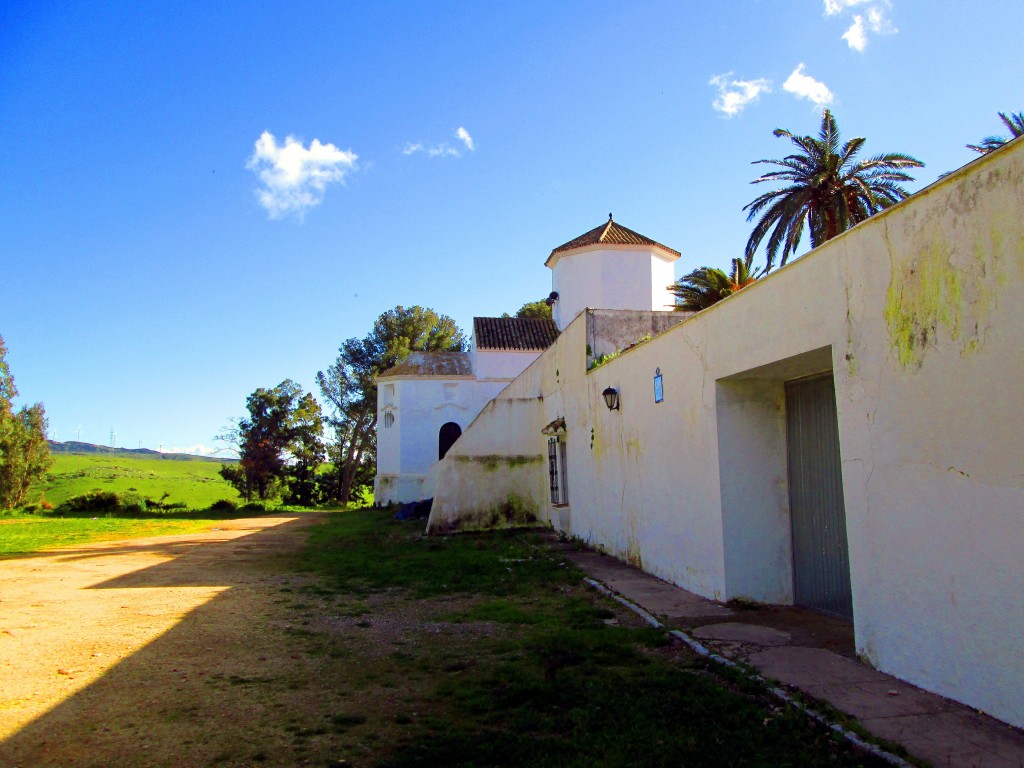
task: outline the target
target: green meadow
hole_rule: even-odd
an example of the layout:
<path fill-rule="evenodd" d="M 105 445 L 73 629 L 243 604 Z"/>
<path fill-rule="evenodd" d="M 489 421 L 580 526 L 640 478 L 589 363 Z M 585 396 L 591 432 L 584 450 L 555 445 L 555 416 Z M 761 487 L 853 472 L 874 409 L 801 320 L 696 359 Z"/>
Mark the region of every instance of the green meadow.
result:
<path fill-rule="evenodd" d="M 185 534 L 209 529 L 220 521 L 213 519 L 189 519 L 169 516 L 165 519 L 140 519 L 103 517 L 95 518 L 71 518 L 39 516 L 0 520 L 0 559 L 25 556 L 56 547 L 77 546 L 94 542 L 154 536 Z"/>
<path fill-rule="evenodd" d="M 44 483 L 39 488 L 47 502 L 57 505 L 71 497 L 99 490 L 120 493 L 136 493 L 143 497 L 158 500 L 163 499 L 164 504 L 182 504 L 191 509 L 205 508 L 222 498 L 238 502 L 239 494 L 217 474 L 221 464 L 216 461 L 187 461 L 165 458 L 139 458 L 123 455 L 55 453 L 53 465 Z"/>

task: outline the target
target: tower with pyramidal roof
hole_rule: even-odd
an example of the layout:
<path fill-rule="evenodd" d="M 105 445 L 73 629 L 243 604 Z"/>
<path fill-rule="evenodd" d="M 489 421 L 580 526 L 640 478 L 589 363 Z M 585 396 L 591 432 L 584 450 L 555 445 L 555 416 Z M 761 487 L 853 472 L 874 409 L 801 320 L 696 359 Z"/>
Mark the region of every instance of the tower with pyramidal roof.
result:
<path fill-rule="evenodd" d="M 585 308 L 602 309 L 662 311 L 672 310 L 675 300 L 668 287 L 674 280 L 674 262 L 680 258 L 680 253 L 615 222 L 610 213 L 608 221 L 553 250 L 545 263 L 552 271 L 553 318 L 560 332 Z"/>

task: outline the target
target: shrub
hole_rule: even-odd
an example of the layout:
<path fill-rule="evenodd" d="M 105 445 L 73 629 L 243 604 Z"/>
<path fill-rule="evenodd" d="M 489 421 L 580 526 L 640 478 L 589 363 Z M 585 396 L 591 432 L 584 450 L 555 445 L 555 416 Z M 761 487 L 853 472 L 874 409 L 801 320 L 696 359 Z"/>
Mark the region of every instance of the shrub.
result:
<path fill-rule="evenodd" d="M 221 499 L 211 504 L 209 509 L 213 512 L 230 513 L 236 510 L 237 506 L 234 502 L 226 499 Z"/>
<path fill-rule="evenodd" d="M 251 502 L 240 507 L 238 511 L 246 513 L 264 513 L 266 510 L 265 506 L 261 503 L 255 502 Z"/>
<path fill-rule="evenodd" d="M 58 505 L 57 511 L 63 513 L 112 511 L 118 509 L 120 505 L 119 495 L 114 492 L 96 489 L 87 493 L 71 497 Z"/>
<path fill-rule="evenodd" d="M 56 512 L 60 514 L 97 513 L 133 515 L 142 514 L 148 507 L 147 501 L 137 493 L 128 493 L 120 494 L 111 491 L 96 490 L 69 498 L 56 507 Z"/>

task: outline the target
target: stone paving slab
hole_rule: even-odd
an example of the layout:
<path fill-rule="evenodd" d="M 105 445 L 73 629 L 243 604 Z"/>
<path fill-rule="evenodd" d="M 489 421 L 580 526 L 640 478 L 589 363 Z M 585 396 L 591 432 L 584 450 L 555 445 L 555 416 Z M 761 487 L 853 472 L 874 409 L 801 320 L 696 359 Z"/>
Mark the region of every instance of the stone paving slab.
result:
<path fill-rule="evenodd" d="M 1020 768 L 1024 763 L 1024 745 L 1020 734 L 1006 726 L 1001 726 L 990 719 L 967 711 L 946 712 L 865 719 L 860 723 L 874 735 L 903 745 L 911 754 L 926 759 L 936 768 Z"/>
<path fill-rule="evenodd" d="M 688 592 L 627 565 L 611 557 L 584 551 L 566 551 L 565 556 L 582 570 L 614 591 L 627 597 L 643 607 L 650 613 L 670 619 L 687 618 L 713 618 L 730 616 L 733 612 L 724 606 Z"/>
<path fill-rule="evenodd" d="M 782 647 L 764 650 L 750 655 L 747 662 L 759 669 L 764 676 L 801 688 L 818 684 L 871 683 L 893 679 L 861 663 L 818 648 Z"/>
<path fill-rule="evenodd" d="M 722 622 L 697 628 L 690 634 L 701 639 L 721 641 L 763 647 L 786 645 L 793 639 L 790 633 L 773 628 L 736 622 Z"/>

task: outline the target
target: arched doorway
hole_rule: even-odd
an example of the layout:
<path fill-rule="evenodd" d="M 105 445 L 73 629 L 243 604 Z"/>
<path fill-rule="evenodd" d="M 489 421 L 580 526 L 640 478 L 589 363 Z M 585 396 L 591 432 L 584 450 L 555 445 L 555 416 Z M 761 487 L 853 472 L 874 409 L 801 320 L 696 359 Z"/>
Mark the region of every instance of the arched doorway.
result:
<path fill-rule="evenodd" d="M 450 448 L 462 434 L 461 426 L 454 422 L 447 422 L 440 428 L 438 441 L 439 445 L 438 453 L 439 460 L 443 459 Z"/>

